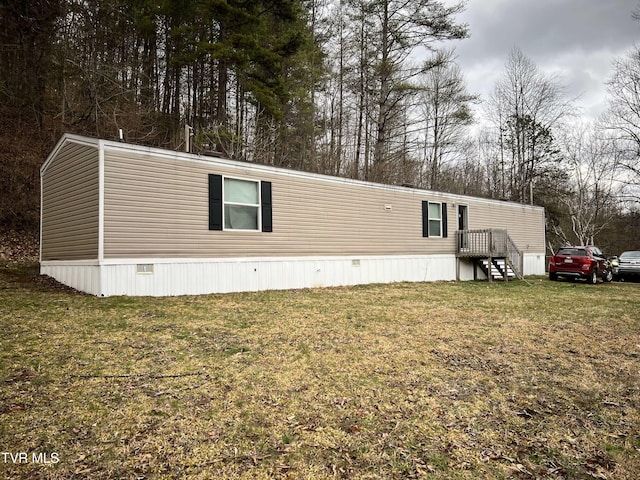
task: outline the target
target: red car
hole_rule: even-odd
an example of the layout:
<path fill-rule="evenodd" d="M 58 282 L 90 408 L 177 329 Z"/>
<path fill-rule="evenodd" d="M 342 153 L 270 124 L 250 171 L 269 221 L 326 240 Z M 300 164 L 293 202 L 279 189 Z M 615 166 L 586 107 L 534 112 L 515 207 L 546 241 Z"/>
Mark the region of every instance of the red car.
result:
<path fill-rule="evenodd" d="M 610 263 L 601 251 L 597 247 L 589 246 L 574 246 L 570 247 L 562 247 L 558 251 L 549 261 L 549 280 L 557 280 L 558 276 L 586 279 L 589 284 L 596 284 L 599 276 L 605 282 L 611 281 L 613 277 L 612 268 Z"/>

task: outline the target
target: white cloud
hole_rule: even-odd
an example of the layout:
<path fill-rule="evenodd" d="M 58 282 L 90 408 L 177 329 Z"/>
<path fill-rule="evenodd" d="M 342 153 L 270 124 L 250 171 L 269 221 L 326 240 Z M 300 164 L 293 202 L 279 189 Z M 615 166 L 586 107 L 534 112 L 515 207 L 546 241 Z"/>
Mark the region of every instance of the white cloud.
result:
<path fill-rule="evenodd" d="M 611 73 L 611 63 L 614 58 L 624 55 L 640 37 L 640 23 L 631 19 L 631 13 L 638 4 L 637 0 L 504 0 L 469 0 L 467 10 L 459 17 L 460 21 L 468 23 L 471 37 L 459 42 L 450 42 L 448 46 L 455 45 L 458 60 L 471 92 L 480 94 L 485 101 L 493 89 L 496 79 L 502 74 L 509 52 L 516 46 L 545 73 L 555 74 L 566 88 L 569 97 L 580 97 L 577 102 L 585 117 L 594 118 L 606 108 L 606 89 L 605 84 Z M 455 0 L 448 0 L 444 3 L 456 3 Z"/>

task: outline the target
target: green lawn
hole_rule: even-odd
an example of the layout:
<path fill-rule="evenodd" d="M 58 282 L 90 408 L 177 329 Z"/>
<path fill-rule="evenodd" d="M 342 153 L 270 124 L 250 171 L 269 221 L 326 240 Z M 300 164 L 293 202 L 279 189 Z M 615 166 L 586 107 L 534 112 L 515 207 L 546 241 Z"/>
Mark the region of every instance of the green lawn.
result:
<path fill-rule="evenodd" d="M 368 479 L 389 478 L 470 479 L 634 479 L 640 476 L 640 284 L 599 284 L 595 286 L 536 278 L 507 284 L 478 282 L 375 285 L 357 287 L 165 298 L 97 298 L 57 288 L 35 275 L 35 268 L 0 263 L 0 445 L 0 477 L 27 479 L 110 478 L 216 478 Z"/>

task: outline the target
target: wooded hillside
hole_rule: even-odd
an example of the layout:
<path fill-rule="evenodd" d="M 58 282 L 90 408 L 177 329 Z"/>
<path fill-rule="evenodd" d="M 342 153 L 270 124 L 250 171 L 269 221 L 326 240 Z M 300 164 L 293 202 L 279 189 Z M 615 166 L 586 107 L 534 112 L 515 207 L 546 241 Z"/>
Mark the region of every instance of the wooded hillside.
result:
<path fill-rule="evenodd" d="M 624 110 L 625 101 L 640 103 L 638 97 L 624 98 L 625 88 L 612 87 L 622 98 L 611 97 L 611 114 L 603 125 L 579 131 L 562 123 L 572 108 L 552 79 L 546 78 L 522 52 L 514 50 L 506 63 L 504 76 L 486 108 L 492 126 L 473 131 L 473 107 L 479 99 L 467 91 L 463 75 L 447 45 L 468 35 L 468 28 L 456 19 L 464 6 L 429 0 L 408 3 L 391 0 L 320 2 L 313 0 L 31 0 L 3 0 L 0 9 L 0 227 L 35 232 L 38 226 L 40 165 L 64 131 L 115 139 L 122 129 L 126 142 L 183 150 L 186 126 L 190 127 L 192 151 L 216 151 L 228 157 L 347 177 L 539 204 L 548 208 L 548 244 L 598 242 L 611 254 L 639 246 L 638 173 L 637 110 Z M 618 62 L 611 80 L 622 84 L 640 70 L 637 52 Z"/>

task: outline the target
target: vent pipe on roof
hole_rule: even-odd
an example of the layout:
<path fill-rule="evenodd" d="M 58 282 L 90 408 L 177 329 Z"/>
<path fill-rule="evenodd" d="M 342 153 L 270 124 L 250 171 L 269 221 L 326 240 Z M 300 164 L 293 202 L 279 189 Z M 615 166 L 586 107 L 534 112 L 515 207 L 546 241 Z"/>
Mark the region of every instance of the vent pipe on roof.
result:
<path fill-rule="evenodd" d="M 185 136 L 185 152 L 190 153 L 191 153 L 191 139 L 193 136 L 193 127 L 190 126 L 185 124 L 185 128 L 184 132 Z"/>
<path fill-rule="evenodd" d="M 119 140 L 120 142 L 124 142 L 123 131 L 123 130 L 121 127 L 119 130 Z"/>

